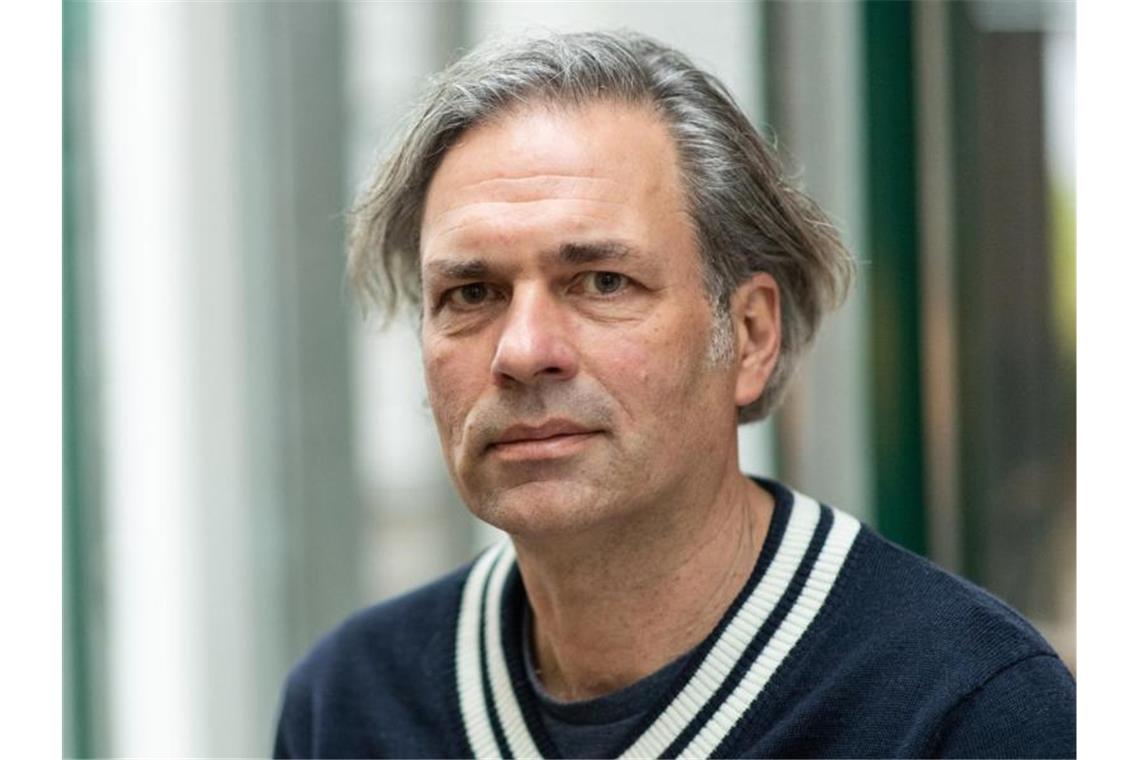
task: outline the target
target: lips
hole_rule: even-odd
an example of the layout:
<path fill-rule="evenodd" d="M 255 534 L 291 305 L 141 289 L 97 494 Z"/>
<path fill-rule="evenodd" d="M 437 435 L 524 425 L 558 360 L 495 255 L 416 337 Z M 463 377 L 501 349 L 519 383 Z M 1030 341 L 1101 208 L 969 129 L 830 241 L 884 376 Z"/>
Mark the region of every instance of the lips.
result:
<path fill-rule="evenodd" d="M 510 459 L 547 459 L 570 455 L 600 431 L 566 420 L 552 420 L 536 426 L 522 425 L 513 425 L 504 430 L 488 447 L 489 451 Z"/>
<path fill-rule="evenodd" d="M 553 420 L 537 426 L 514 425 L 507 428 L 491 445 L 495 445 L 527 441 L 541 440 L 563 435 L 572 435 L 588 433 L 595 431 L 573 422 L 561 420 Z"/>

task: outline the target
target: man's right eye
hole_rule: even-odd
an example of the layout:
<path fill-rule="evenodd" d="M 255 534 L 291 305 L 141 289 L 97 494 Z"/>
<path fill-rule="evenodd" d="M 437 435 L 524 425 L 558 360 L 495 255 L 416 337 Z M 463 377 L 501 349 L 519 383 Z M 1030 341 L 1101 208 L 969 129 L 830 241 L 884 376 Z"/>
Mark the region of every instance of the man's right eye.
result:
<path fill-rule="evenodd" d="M 462 308 L 468 308 L 481 305 L 488 301 L 491 296 L 491 291 L 485 283 L 469 283 L 449 290 L 444 297 L 444 305 Z"/>

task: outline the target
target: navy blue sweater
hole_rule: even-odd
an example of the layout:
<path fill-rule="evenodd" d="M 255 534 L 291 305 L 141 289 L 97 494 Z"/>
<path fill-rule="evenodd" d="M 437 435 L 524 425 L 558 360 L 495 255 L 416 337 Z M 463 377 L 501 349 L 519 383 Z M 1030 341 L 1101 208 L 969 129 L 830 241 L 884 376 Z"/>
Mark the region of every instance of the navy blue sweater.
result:
<path fill-rule="evenodd" d="M 670 686 L 606 755 L 610 756 L 881 757 L 1075 757 L 1075 684 L 1069 672 L 1038 633 L 1014 611 L 985 592 L 889 542 L 845 514 L 765 480 L 777 503 L 770 529 L 750 579 L 718 625 L 675 672 Z M 560 750 L 545 729 L 522 649 L 525 594 L 509 543 L 488 550 L 473 563 L 424 588 L 356 614 L 323 639 L 293 670 L 286 685 L 274 751 L 277 757 L 379 757 L 560 756 Z"/>

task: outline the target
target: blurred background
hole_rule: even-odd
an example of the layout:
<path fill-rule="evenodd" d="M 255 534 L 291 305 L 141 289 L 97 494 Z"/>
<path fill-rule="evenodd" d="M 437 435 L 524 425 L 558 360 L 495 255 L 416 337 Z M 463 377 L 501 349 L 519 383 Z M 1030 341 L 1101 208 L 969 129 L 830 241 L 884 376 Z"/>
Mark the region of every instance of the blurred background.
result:
<path fill-rule="evenodd" d="M 289 667 L 321 634 L 354 610 L 407 589 L 471 558 L 494 534 L 468 517 L 448 483 L 425 400 L 417 340 L 407 322 L 382 329 L 355 307 L 344 276 L 344 212 L 426 76 L 488 36 L 546 29 L 633 28 L 674 44 L 721 78 L 840 227 L 861 268 L 846 307 L 829 321 L 776 418 L 740 429 L 742 464 L 849 511 L 894 540 L 993 591 L 1036 623 L 1075 671 L 1075 489 L 1074 12 L 1070 2 L 698 2 L 63 3 L 64 195 L 65 755 L 257 756 L 269 753 L 282 681 Z"/>

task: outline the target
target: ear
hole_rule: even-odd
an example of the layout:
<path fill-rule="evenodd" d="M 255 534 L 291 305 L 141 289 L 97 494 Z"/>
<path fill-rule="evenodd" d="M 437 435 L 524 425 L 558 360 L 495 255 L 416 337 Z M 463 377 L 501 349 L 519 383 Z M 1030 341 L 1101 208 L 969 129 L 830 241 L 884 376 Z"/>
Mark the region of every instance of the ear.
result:
<path fill-rule="evenodd" d="M 732 314 L 737 342 L 737 374 L 735 401 L 738 407 L 748 406 L 759 398 L 773 371 L 781 345 L 780 291 L 776 280 L 769 273 L 758 273 L 739 285 L 732 298 Z"/>

